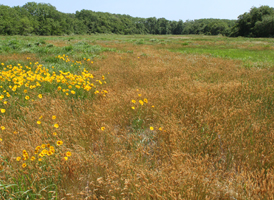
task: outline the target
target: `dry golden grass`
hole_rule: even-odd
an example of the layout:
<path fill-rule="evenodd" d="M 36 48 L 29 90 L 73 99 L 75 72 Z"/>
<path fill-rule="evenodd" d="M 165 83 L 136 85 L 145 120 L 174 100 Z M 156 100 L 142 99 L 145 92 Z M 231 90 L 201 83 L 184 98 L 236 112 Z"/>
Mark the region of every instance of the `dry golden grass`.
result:
<path fill-rule="evenodd" d="M 47 43 L 52 44 L 57 47 L 63 47 L 68 45 L 68 42 L 66 41 L 52 40 L 48 40 Z"/>
<path fill-rule="evenodd" d="M 5 63 L 9 61 L 17 61 L 26 62 L 30 60 L 37 60 L 37 58 L 35 54 L 29 54 L 31 53 L 25 54 L 19 54 L 17 53 L 15 54 L 16 53 L 12 54 L 0 55 L 0 58 L 1 62 Z"/>
<path fill-rule="evenodd" d="M 1 122 L 6 128 L 0 135 L 3 140 L 1 144 L 2 172 L 1 179 L 8 183 L 13 183 L 24 174 L 30 177 L 29 189 L 39 193 L 31 182 L 41 183 L 39 179 L 52 178 L 53 183 L 59 180 L 56 199 L 200 199 L 274 199 L 274 158 L 273 145 L 274 139 L 273 90 L 273 69 L 242 68 L 240 61 L 236 61 L 199 55 L 173 53 L 163 49 L 161 45 L 137 45 L 129 43 L 108 42 L 106 46 L 122 51 L 133 50 L 133 53 L 103 52 L 103 59 L 98 59 L 92 64 L 88 64 L 86 68 L 99 67 L 98 71 L 91 72 L 96 76 L 105 75 L 107 83 L 104 87 L 109 92 L 106 97 L 101 96 L 92 100 L 86 99 L 79 100 L 66 98 L 56 95 L 45 94 L 41 100 L 36 100 L 9 112 L 9 108 L 15 100 L 11 100 L 6 108 L 6 113 L 1 118 Z M 60 155 L 65 156 L 65 152 L 70 151 L 73 155 L 66 161 L 49 159 L 47 166 L 49 171 L 35 171 L 35 165 L 24 168 L 16 160 L 23 150 L 32 153 L 37 145 L 52 143 L 61 139 L 65 143 L 60 147 Z M 50 135 L 55 129 L 50 125 L 54 114 L 59 125 L 57 136 Z M 41 127 L 36 122 L 41 115 L 45 125 Z M 142 106 L 138 101 L 145 98 L 149 101 Z M 40 193 L 46 200 L 48 190 Z M 4 58 L 0 57 L 1 61 L 6 62 Z M 105 46 L 99 40 L 98 44 Z M 130 101 L 136 100 L 135 104 Z"/>

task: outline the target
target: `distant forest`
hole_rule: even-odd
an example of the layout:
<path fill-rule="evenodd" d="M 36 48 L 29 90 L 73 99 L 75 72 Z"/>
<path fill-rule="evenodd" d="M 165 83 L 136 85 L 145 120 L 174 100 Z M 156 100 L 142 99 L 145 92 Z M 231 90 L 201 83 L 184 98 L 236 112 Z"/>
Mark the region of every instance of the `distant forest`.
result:
<path fill-rule="evenodd" d="M 78 11 L 74 14 L 70 14 L 59 12 L 55 7 L 50 4 L 30 2 L 22 6 L 8 7 L 10 6 L 0 5 L 0 35 L 44 35 L 42 36 L 56 35 L 87 34 L 102 33 L 127 34 L 174 34 L 174 35 L 189 34 L 222 35 L 235 37 L 239 36 L 252 37 L 274 37 L 274 8 L 267 6 L 262 6 L 258 8 L 254 7 L 247 12 L 239 16 L 237 20 L 217 19 L 208 19 L 188 20 L 184 22 L 182 20 L 176 21 L 170 21 L 164 18 L 154 18 L 156 17 L 144 18 L 132 17 L 128 15 L 114 14 L 84 10 Z"/>

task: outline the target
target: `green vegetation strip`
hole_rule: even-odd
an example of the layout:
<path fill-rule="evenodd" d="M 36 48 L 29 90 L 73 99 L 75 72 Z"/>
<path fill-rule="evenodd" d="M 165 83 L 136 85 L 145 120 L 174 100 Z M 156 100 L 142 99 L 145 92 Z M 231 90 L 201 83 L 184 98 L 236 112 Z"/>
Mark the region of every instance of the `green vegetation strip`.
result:
<path fill-rule="evenodd" d="M 210 55 L 216 57 L 226 58 L 242 60 L 242 61 L 263 62 L 273 62 L 274 60 L 274 51 L 272 50 L 262 50 L 258 51 L 258 50 L 238 49 L 223 49 L 214 47 L 214 49 L 206 47 L 201 47 L 203 48 L 188 48 L 170 49 L 170 51 L 175 52 L 179 52 L 189 54 L 203 54 Z"/>

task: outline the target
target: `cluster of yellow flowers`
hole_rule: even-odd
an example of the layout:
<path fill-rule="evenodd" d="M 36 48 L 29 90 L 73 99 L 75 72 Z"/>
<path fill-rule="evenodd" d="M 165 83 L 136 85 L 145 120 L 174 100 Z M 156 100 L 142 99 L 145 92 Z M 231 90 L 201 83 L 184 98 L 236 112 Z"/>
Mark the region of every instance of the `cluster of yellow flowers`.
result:
<path fill-rule="evenodd" d="M 71 62 L 75 65 L 80 65 L 84 64 L 80 61 L 76 61 L 72 60 L 67 56 L 69 55 L 64 54 L 63 55 L 59 55 L 55 57 L 58 58 L 68 63 L 69 62 Z M 84 61 L 86 61 L 92 63 L 94 62 L 89 59 L 85 58 L 84 57 Z"/>
<path fill-rule="evenodd" d="M 25 162 L 21 165 L 24 169 L 27 165 L 26 161 L 28 160 L 31 162 L 37 160 L 37 158 L 39 162 L 42 162 L 44 157 L 48 157 L 54 155 L 56 151 L 54 146 L 53 146 L 48 143 L 49 144 L 41 144 L 41 145 L 36 147 L 34 153 L 35 155 L 33 156 L 29 159 L 29 156 L 26 150 L 23 150 L 23 154 L 21 159 L 21 157 L 17 157 L 16 160 L 18 161 L 22 160 Z M 69 157 L 72 155 L 70 151 L 67 151 L 64 157 L 62 158 L 66 161 L 68 160 L 68 156 Z M 59 146 L 63 145 L 63 141 L 62 140 L 58 140 L 57 142 L 56 140 L 56 145 Z M 38 121 L 37 122 L 38 125 L 41 125 L 43 116 L 40 116 Z M 59 124 L 54 122 L 53 127 L 57 129 L 59 128 Z M 52 115 L 51 119 L 54 120 L 56 119 L 56 115 Z M 55 132 L 52 134 L 55 136 L 58 134 Z M 39 156 L 36 156 L 37 155 Z"/>
<path fill-rule="evenodd" d="M 131 105 L 131 109 L 133 110 L 137 110 L 135 109 L 139 108 L 141 109 L 144 104 L 148 104 L 148 102 L 147 98 L 141 98 L 142 96 L 142 94 L 138 93 L 138 98 L 139 98 L 138 100 L 132 99 L 131 102 L 133 105 Z M 149 127 L 151 131 L 154 131 L 154 127 L 152 126 Z M 158 127 L 160 128 L 157 130 L 161 131 L 163 130 L 162 127 Z M 154 108 L 154 105 L 150 106 L 153 108 Z M 139 92 L 138 88 L 137 91 L 138 92 Z"/>
<path fill-rule="evenodd" d="M 89 92 L 91 90 L 96 94 L 100 94 L 105 97 L 109 92 L 106 90 L 99 90 L 100 86 L 106 83 L 104 74 L 101 78 L 102 79 L 94 81 L 94 76 L 85 69 L 84 69 L 78 74 L 74 74 L 70 72 L 64 72 L 61 70 L 57 72 L 53 71 L 51 74 L 42 64 L 29 62 L 29 66 L 22 66 L 19 62 L 16 66 L 1 64 L 3 68 L 0 72 L 0 79 L 1 83 L 0 90 L 0 102 L 2 102 L 2 106 L 0 108 L 0 114 L 4 114 L 6 111 L 6 104 L 8 104 L 8 98 L 11 98 L 13 96 L 23 96 L 22 98 L 26 101 L 33 100 L 35 97 L 39 99 L 43 98 L 43 94 L 38 94 L 37 96 L 33 96 L 31 91 L 36 88 L 40 88 L 49 83 L 52 87 L 53 91 L 57 89 L 56 91 L 60 91 L 67 95 L 81 95 L 85 92 Z M 66 59 L 67 62 L 71 60 L 65 55 L 57 57 L 61 59 Z M 76 61 L 75 63 L 82 65 L 81 61 Z M 0 126 L 1 130 L 5 130 L 5 126 Z M 86 61 L 90 61 L 90 59 L 85 59 Z"/>
<path fill-rule="evenodd" d="M 40 121 L 43 117 L 44 116 L 40 116 L 38 121 L 37 122 L 38 126 L 39 125 L 43 122 Z M 56 122 L 53 126 L 53 127 L 58 128 L 59 128 L 59 124 L 57 123 Z M 52 120 L 55 120 L 56 118 L 56 117 L 54 114 L 52 117 Z"/>
<path fill-rule="evenodd" d="M 37 158 L 39 162 L 41 162 L 43 161 L 43 157 L 48 157 L 54 155 L 56 151 L 54 146 L 52 146 L 49 144 L 42 144 L 41 146 L 37 146 L 35 149 L 34 154 L 36 155 L 34 155 L 29 159 L 29 156 L 26 150 L 23 150 L 23 152 L 22 157 L 18 157 L 17 156 L 16 161 L 20 162 L 18 161 L 22 160 L 23 161 L 22 166 L 24 169 L 27 165 L 27 161 L 29 160 L 31 162 L 37 160 Z M 65 155 L 66 156 L 62 158 L 67 161 L 68 159 L 72 154 L 70 151 L 67 151 Z M 63 141 L 57 141 L 57 143 L 56 143 L 58 146 L 63 145 Z M 36 156 L 37 155 L 39 156 Z"/>
<path fill-rule="evenodd" d="M 93 83 L 94 76 L 85 69 L 79 75 L 68 72 L 64 72 L 60 69 L 57 74 L 54 70 L 51 74 L 48 69 L 47 69 L 37 62 L 33 64 L 30 62 L 31 67 L 27 66 L 23 66 L 19 63 L 17 66 L 7 65 L 0 73 L 0 79 L 2 83 L 8 84 L 8 88 L 2 91 L 5 94 L 1 94 L 0 99 L 3 99 L 5 96 L 9 98 L 12 92 L 16 94 L 20 88 L 23 88 L 24 93 L 28 93 L 29 88 L 31 90 L 42 86 L 43 83 L 48 83 L 57 85 L 57 91 L 62 91 L 67 95 L 72 94 L 72 95 L 76 94 L 76 90 L 82 89 L 89 92 L 92 88 L 96 89 L 96 82 L 98 86 L 99 85 L 106 84 L 105 78 L 106 77 L 102 76 L 102 80 L 97 80 Z M 30 95 L 25 96 L 25 100 L 30 100 Z M 108 91 L 104 90 L 101 92 L 105 95 Z M 42 98 L 42 94 L 38 94 L 38 98 Z M 97 89 L 95 94 L 99 92 Z"/>
<path fill-rule="evenodd" d="M 138 101 L 141 106 L 143 106 L 145 102 L 147 105 L 148 101 L 147 98 L 143 98 L 145 99 L 139 99 Z M 134 111 L 137 106 L 136 101 L 137 100 L 132 99 L 131 102 L 132 103 L 136 105 L 131 106 L 131 107 Z M 139 94 L 138 93 L 138 97 L 141 97 L 143 95 Z"/>
<path fill-rule="evenodd" d="M 43 87 L 45 83 L 52 85 L 53 90 L 64 92 L 67 95 L 71 94 L 76 95 L 78 90 L 89 92 L 91 89 L 96 94 L 101 94 L 104 96 L 109 92 L 106 90 L 98 90 L 100 86 L 106 83 L 104 75 L 99 79 L 95 81 L 93 75 L 84 68 L 77 74 L 62 71 L 54 72 L 56 71 L 51 72 L 41 64 L 37 62 L 33 63 L 29 61 L 29 66 L 18 64 L 16 66 L 1 64 L 4 67 L 0 71 L 0 78 L 1 82 L 0 91 L 0 102 L 2 102 L 2 106 L 0 108 L 0 114 L 6 113 L 7 98 L 10 98 L 14 96 L 22 96 L 25 101 L 32 100 L 33 102 L 32 90 Z M 56 153 L 55 145 L 43 144 L 36 147 L 33 156 L 29 156 L 28 152 L 24 149 L 22 156 L 16 158 L 17 161 L 23 161 L 22 166 L 24 168 L 26 167 L 28 162 L 32 162 L 36 160 L 42 162 L 44 157 L 48 157 Z M 82 65 L 82 61 L 72 61 L 66 55 L 60 56 L 57 57 L 67 62 L 72 62 L 77 65 Z M 67 160 L 71 156 L 71 152 L 69 151 L 64 154 L 62 159 Z M 44 123 L 41 116 L 36 122 L 39 126 Z M 56 143 L 56 147 L 63 145 L 63 141 L 59 139 Z M 52 126 L 57 129 L 59 128 L 59 123 L 53 123 Z M 39 94 L 35 97 L 42 100 L 43 94 Z M 0 126 L 0 130 L 4 131 L 6 126 Z M 56 119 L 56 115 L 52 115 L 52 120 Z M 83 59 L 89 63 L 90 59 Z M 57 136 L 55 131 L 52 135 Z M 2 138 L 0 136 L 0 142 L 2 142 Z"/>

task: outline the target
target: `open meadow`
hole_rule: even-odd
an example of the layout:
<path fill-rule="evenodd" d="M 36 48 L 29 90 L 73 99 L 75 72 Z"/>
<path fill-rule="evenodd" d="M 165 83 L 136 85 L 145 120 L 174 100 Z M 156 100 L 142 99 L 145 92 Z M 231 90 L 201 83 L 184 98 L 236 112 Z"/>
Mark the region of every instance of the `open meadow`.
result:
<path fill-rule="evenodd" d="M 151 35 L 105 35 L 96 34 L 87 36 L 0 36 L 0 80 L 0 199 L 187 199 L 274 199 L 274 39 L 229 38 L 218 36 L 167 35 L 163 36 Z"/>

